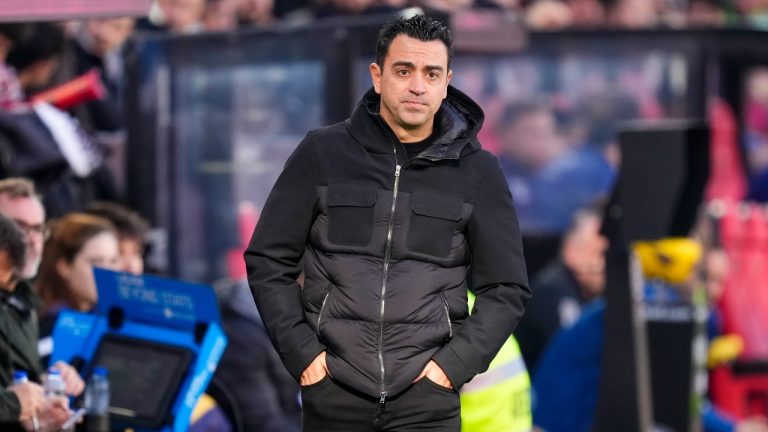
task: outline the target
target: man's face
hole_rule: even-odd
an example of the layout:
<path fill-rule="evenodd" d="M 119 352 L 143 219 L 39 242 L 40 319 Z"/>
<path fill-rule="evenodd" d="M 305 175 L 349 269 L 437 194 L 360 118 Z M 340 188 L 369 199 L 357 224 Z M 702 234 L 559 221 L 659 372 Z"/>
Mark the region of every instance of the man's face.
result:
<path fill-rule="evenodd" d="M 119 263 L 118 267 L 119 271 L 135 274 L 142 274 L 144 270 L 144 266 L 142 254 L 143 250 L 141 242 L 135 239 L 125 237 L 119 239 L 118 247 L 119 249 Z"/>
<path fill-rule="evenodd" d="M 587 299 L 592 299 L 603 293 L 605 282 L 605 252 L 608 246 L 608 240 L 600 234 L 601 220 L 596 217 L 583 221 L 577 232 L 564 244 L 563 257 L 567 265 L 580 285 L 583 297 Z"/>
<path fill-rule="evenodd" d="M 86 28 L 93 41 L 93 46 L 94 54 L 101 56 L 105 55 L 115 50 L 121 46 L 133 32 L 134 26 L 134 18 L 126 17 L 121 18 L 95 19 L 91 20 L 86 23 Z"/>
<path fill-rule="evenodd" d="M 205 4 L 205 0 L 162 0 L 158 3 L 165 16 L 166 22 L 171 31 L 178 32 L 187 30 L 190 26 L 201 21 L 204 14 Z"/>
<path fill-rule="evenodd" d="M 418 138 L 412 141 L 424 139 L 431 133 L 434 115 L 439 109 L 443 99 L 447 96 L 447 87 L 452 74 L 448 69 L 448 49 L 441 40 L 425 42 L 400 34 L 392 41 L 382 67 L 375 63 L 369 65 L 375 91 L 381 96 L 381 115 L 398 137 L 408 136 Z"/>
<path fill-rule="evenodd" d="M 0 194 L 0 213 L 14 221 L 24 233 L 26 246 L 26 264 L 22 276 L 27 279 L 32 278 L 37 274 L 38 268 L 41 260 L 46 231 L 45 222 L 45 211 L 39 199 L 32 197 L 27 197 L 13 198 L 6 194 Z"/>
<path fill-rule="evenodd" d="M 558 156 L 562 149 L 562 142 L 557 133 L 557 127 L 553 112 L 544 110 L 536 110 L 523 115 L 511 124 L 505 125 L 504 138 L 504 152 L 513 159 L 531 169 L 539 169 L 548 164 Z"/>
<path fill-rule="evenodd" d="M 111 270 L 120 270 L 120 263 L 118 241 L 115 235 L 111 232 L 103 232 L 86 241 L 81 249 L 70 263 L 62 259 L 57 264 L 57 269 L 69 287 L 74 304 L 70 305 L 81 311 L 87 311 L 97 302 L 98 296 L 93 271 L 94 266 Z"/>

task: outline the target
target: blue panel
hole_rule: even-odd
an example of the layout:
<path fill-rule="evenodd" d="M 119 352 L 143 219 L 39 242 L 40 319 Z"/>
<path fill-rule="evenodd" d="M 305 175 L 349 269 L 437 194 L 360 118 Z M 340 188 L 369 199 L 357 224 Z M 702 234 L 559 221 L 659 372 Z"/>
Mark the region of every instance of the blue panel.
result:
<path fill-rule="evenodd" d="M 127 320 L 164 327 L 175 328 L 192 331 L 198 322 L 219 323 L 220 319 L 217 301 L 213 289 L 208 286 L 195 284 L 148 275 L 138 275 L 114 272 L 102 269 L 94 269 L 99 299 L 96 309 L 96 313 L 106 317 L 110 309 L 116 307 L 122 309 Z"/>
<path fill-rule="evenodd" d="M 151 276 L 139 276 L 96 269 L 95 273 L 99 295 L 99 302 L 94 313 L 90 314 L 65 310 L 61 312 L 53 332 L 54 348 L 51 359 L 71 362 L 75 358 L 81 358 L 84 363 L 81 371 L 88 372 L 93 366 L 94 356 L 98 354 L 101 341 L 107 335 L 146 341 L 156 344 L 187 349 L 192 354 L 190 366 L 186 371 L 170 405 L 172 423 L 155 430 L 132 426 L 137 432 L 146 431 L 180 432 L 188 429 L 191 414 L 198 400 L 207 387 L 227 344 L 227 339 L 219 325 L 220 318 L 216 298 L 211 287 Z M 108 316 L 112 307 L 119 307 L 124 313 L 124 320 L 118 328 L 110 328 Z M 199 323 L 208 324 L 200 339 L 195 339 L 195 326 Z M 124 419 L 119 425 L 131 427 Z"/>

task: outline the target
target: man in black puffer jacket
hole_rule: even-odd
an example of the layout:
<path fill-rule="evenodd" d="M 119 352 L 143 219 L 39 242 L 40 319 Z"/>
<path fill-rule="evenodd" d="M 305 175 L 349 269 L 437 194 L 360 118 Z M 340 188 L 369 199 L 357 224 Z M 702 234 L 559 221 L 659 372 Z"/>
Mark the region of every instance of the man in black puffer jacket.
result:
<path fill-rule="evenodd" d="M 449 85 L 452 38 L 446 26 L 421 15 L 387 24 L 379 34 L 376 63 L 369 65 L 374 85 L 347 121 L 310 132 L 293 153 L 268 198 L 245 256 L 250 286 L 266 328 L 287 369 L 302 384 L 303 426 L 305 431 L 460 430 L 459 387 L 486 368 L 519 320 L 530 297 L 516 213 L 497 159 L 481 149 L 476 136 L 483 122 L 483 111 L 468 97 Z M 467 305 L 467 289 L 478 294 L 471 317 Z M 303 288 L 296 281 L 303 269 Z"/>

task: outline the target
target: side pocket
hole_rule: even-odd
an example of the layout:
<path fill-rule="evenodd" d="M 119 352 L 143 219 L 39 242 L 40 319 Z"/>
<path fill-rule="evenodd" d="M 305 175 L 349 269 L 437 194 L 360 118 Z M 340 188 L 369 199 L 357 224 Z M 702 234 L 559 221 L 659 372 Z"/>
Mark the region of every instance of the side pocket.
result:
<path fill-rule="evenodd" d="M 304 391 L 316 388 L 321 386 L 329 382 L 330 382 L 331 378 L 329 374 L 327 374 L 322 378 L 318 381 L 318 382 L 304 386 L 300 386 L 301 391 Z"/>
<path fill-rule="evenodd" d="M 446 298 L 443 296 L 442 298 L 443 306 L 448 327 L 448 330 L 449 334 L 448 339 L 451 339 L 453 335 L 453 328 L 449 311 L 449 306 Z"/>
<path fill-rule="evenodd" d="M 377 189 L 374 185 L 360 184 L 347 184 L 339 183 L 329 185 L 327 199 L 329 219 L 328 232 L 328 239 L 331 244 L 350 246 L 367 246 L 371 241 L 373 226 L 374 208 L 377 196 Z"/>
<path fill-rule="evenodd" d="M 317 320 L 317 324 L 316 326 L 318 335 L 320 335 L 320 327 L 327 300 L 330 294 L 330 289 L 325 295 L 322 302 L 321 307 L 319 311 Z"/>

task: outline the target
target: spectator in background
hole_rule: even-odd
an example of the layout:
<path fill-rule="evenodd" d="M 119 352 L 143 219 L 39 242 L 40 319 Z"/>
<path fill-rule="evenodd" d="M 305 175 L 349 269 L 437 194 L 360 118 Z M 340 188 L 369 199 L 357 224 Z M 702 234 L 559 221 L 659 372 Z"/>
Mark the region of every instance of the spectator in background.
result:
<path fill-rule="evenodd" d="M 14 45 L 31 36 L 31 28 L 28 24 L 8 23 L 0 23 L 0 110 L 7 110 L 12 109 L 23 101 L 24 98 L 22 88 L 17 76 L 15 69 L 6 63 L 7 57 Z"/>
<path fill-rule="evenodd" d="M 7 56 L 7 63 L 15 69 L 24 95 L 30 95 L 36 93 L 49 83 L 50 79 L 58 69 L 64 49 L 65 41 L 63 28 L 55 24 L 49 23 L 36 23 L 33 27 L 33 36 L 22 42 L 16 43 Z"/>
<path fill-rule="evenodd" d="M 568 5 L 559 0 L 537 0 L 527 8 L 525 15 L 525 22 L 529 28 L 540 30 L 553 30 L 562 29 L 570 26 L 573 22 L 573 18 L 571 10 Z"/>
<path fill-rule="evenodd" d="M 117 231 L 118 239 L 119 259 L 117 270 L 141 275 L 144 271 L 144 262 L 143 258 L 147 233 L 150 225 L 139 214 L 120 204 L 109 202 L 94 202 L 88 206 L 85 212 L 92 215 L 101 217 L 111 222 Z"/>
<path fill-rule="evenodd" d="M 84 129 L 105 151 L 110 172 L 114 174 L 120 185 L 124 184 L 123 176 L 125 136 L 125 127 L 126 121 L 123 109 L 123 97 L 125 85 L 124 67 L 124 55 L 127 42 L 134 30 L 135 20 L 129 17 L 93 19 L 84 22 L 76 31 L 74 39 L 68 40 L 61 66 L 56 78 L 57 82 L 66 82 L 93 70 L 98 71 L 105 93 L 102 98 L 75 105 L 70 112 L 77 118 Z"/>
<path fill-rule="evenodd" d="M 0 391 L 0 427 L 3 431 L 32 430 L 58 431 L 66 420 L 70 413 L 66 399 L 55 398 L 43 400 L 41 387 L 32 384 L 12 386 L 13 374 L 16 370 L 26 371 L 31 382 L 40 382 L 43 370 L 36 348 L 37 337 L 36 310 L 39 301 L 21 275 L 26 257 L 24 235 L 12 220 L 0 214 L 0 348 L 0 388 L 11 388 L 7 391 Z M 60 362 L 53 367 L 60 370 L 66 384 L 66 390 L 68 395 L 79 395 L 85 386 L 76 371 L 70 365 Z"/>
<path fill-rule="evenodd" d="M 204 27 L 208 31 L 230 31 L 236 29 L 238 25 L 237 14 L 237 0 L 207 0 L 203 20 Z"/>
<path fill-rule="evenodd" d="M 415 0 L 415 6 L 417 6 L 424 11 L 425 14 L 432 16 L 436 19 L 443 21 L 447 21 L 449 15 L 458 11 L 472 8 L 474 4 L 474 0 Z"/>
<path fill-rule="evenodd" d="M 768 27 L 768 1 L 764 0 L 733 0 L 731 3 L 741 18 L 742 23 L 746 23 L 754 26 L 763 28 Z"/>
<path fill-rule="evenodd" d="M 650 83 L 641 82 L 643 78 L 641 73 L 626 71 L 620 71 L 617 78 L 621 80 L 620 84 L 646 88 L 649 92 L 643 93 L 635 90 L 625 89 L 604 89 L 601 93 L 592 92 L 582 96 L 582 102 L 578 104 L 574 111 L 573 120 L 583 123 L 586 127 L 585 134 L 582 141 L 576 140 L 569 142 L 569 147 L 578 152 L 581 156 L 591 160 L 592 164 L 601 165 L 600 157 L 607 166 L 596 168 L 603 170 L 607 177 L 602 181 L 607 181 L 611 186 L 614 175 L 620 164 L 620 151 L 616 135 L 619 122 L 639 118 L 659 118 L 661 114 L 659 101 L 652 96 L 655 91 Z M 634 90 L 637 98 L 642 100 L 636 101 L 628 93 Z"/>
<path fill-rule="evenodd" d="M 570 9 L 572 21 L 572 26 L 577 27 L 582 27 L 593 28 L 602 26 L 605 24 L 606 14 L 604 3 L 600 0 L 567 0 L 566 3 Z"/>
<path fill-rule="evenodd" d="M 192 34 L 199 33 L 205 30 L 204 21 L 203 23 L 206 7 L 206 0 L 155 0 L 150 11 L 148 18 L 139 20 L 137 24 L 137 29 L 147 31 L 158 31 L 167 32 L 175 34 Z"/>
<path fill-rule="evenodd" d="M 539 359 L 554 334 L 562 328 L 570 327 L 580 317 L 582 307 L 602 294 L 605 282 L 605 265 L 604 254 L 608 244 L 606 239 L 599 233 L 603 215 L 595 209 L 590 208 L 577 212 L 571 227 L 563 238 L 560 257 L 542 270 L 532 281 L 533 297 L 524 316 L 515 332 L 526 364 L 535 376 Z"/>
<path fill-rule="evenodd" d="M 687 6 L 687 25 L 694 27 L 716 27 L 723 26 L 726 22 L 726 14 L 719 0 L 689 0 Z"/>
<path fill-rule="evenodd" d="M 117 232 L 112 224 L 106 219 L 88 214 L 73 213 L 65 216 L 54 225 L 51 236 L 45 246 L 39 275 L 35 287 L 43 302 L 40 324 L 41 333 L 43 337 L 50 335 L 59 311 L 64 308 L 68 308 L 84 312 L 90 311 L 97 302 L 98 298 L 93 272 L 94 267 L 116 270 L 119 263 L 119 253 Z M 51 354 L 47 352 L 40 354 Z"/>
<path fill-rule="evenodd" d="M 301 410 L 298 402 L 299 386 L 283 365 L 277 352 L 273 349 L 269 336 L 253 301 L 251 292 L 244 278 L 237 281 L 227 281 L 216 285 L 216 291 L 222 314 L 222 324 L 229 341 L 214 376 L 230 391 L 241 414 L 244 430 L 266 432 L 299 432 L 301 423 Z"/>
<path fill-rule="evenodd" d="M 746 76 L 745 93 L 745 129 L 743 134 L 750 174 L 750 180 L 748 198 L 755 201 L 764 202 L 768 201 L 768 67 L 756 67 L 751 69 Z"/>
<path fill-rule="evenodd" d="M 605 0 L 607 7 L 607 22 L 609 26 L 631 29 L 649 28 L 655 26 L 658 21 L 659 12 L 657 9 L 658 2 L 643 0 Z"/>
<path fill-rule="evenodd" d="M 598 299 L 586 307 L 582 315 L 574 325 L 563 330 L 556 335 L 541 357 L 539 368 L 533 382 L 535 395 L 534 424 L 549 432 L 578 432 L 591 430 L 598 394 L 598 387 L 602 369 L 601 357 L 604 329 L 604 317 L 606 305 L 602 299 Z M 768 423 L 764 416 L 753 416 L 738 420 L 730 418 L 715 408 L 708 400 L 703 400 L 699 407 L 702 429 L 706 432 L 768 432 Z M 705 272 L 697 272 L 692 274 L 704 275 L 707 279 L 701 281 L 693 277 L 681 286 L 675 286 L 685 291 L 692 290 L 694 285 L 704 281 L 708 290 L 721 289 L 711 285 L 718 285 L 726 269 L 722 267 L 723 263 L 717 263 L 716 275 L 710 272 L 716 268 L 711 267 Z M 717 280 L 710 280 L 713 275 Z"/>
<path fill-rule="evenodd" d="M 48 215 L 55 217 L 70 211 L 81 210 L 86 203 L 97 198 L 114 200 L 116 194 L 111 173 L 103 166 L 104 150 L 91 140 L 72 117 L 47 102 L 35 102 L 11 113 L 0 113 L 0 136 L 3 163 L 0 170 L 2 176 L 21 176 L 33 179 L 41 192 Z M 33 26 L 35 37 L 15 45 L 8 57 L 8 63 L 15 67 L 25 90 L 35 91 L 48 83 L 61 57 L 64 44 L 64 33 L 62 27 L 49 23 L 38 23 Z"/>
<path fill-rule="evenodd" d="M 501 144 L 499 159 L 511 192 L 515 198 L 522 232 L 559 232 L 565 229 L 570 216 L 557 208 L 560 202 L 564 202 L 562 194 L 553 194 L 557 186 L 559 173 L 555 172 L 555 161 L 565 153 L 564 143 L 558 133 L 556 121 L 553 112 L 547 105 L 533 102 L 522 102 L 509 106 L 499 120 Z"/>
<path fill-rule="evenodd" d="M 237 19 L 240 26 L 254 26 L 262 28 L 267 27 L 275 23 L 276 19 L 274 15 L 274 0 L 237 0 Z"/>
<path fill-rule="evenodd" d="M 32 280 L 37 274 L 43 251 L 43 245 L 48 232 L 45 222 L 45 211 L 41 201 L 34 189 L 34 184 L 29 180 L 22 178 L 9 178 L 0 181 L 0 213 L 15 222 L 24 235 L 26 247 L 26 255 L 21 275 L 24 279 Z"/>

